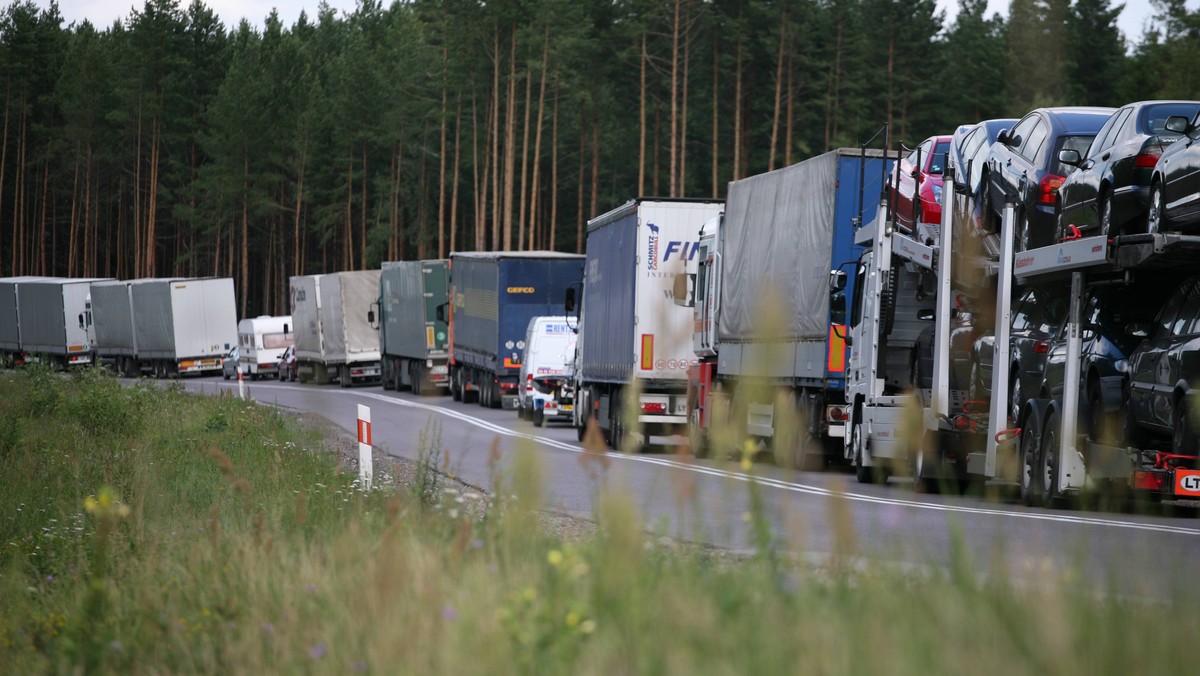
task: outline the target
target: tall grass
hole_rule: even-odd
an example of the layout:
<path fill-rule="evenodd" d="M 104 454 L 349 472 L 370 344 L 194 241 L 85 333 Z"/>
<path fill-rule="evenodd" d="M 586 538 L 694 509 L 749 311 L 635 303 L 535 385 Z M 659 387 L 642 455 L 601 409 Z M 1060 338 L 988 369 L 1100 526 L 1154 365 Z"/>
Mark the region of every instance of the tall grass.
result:
<path fill-rule="evenodd" d="M 947 570 L 912 575 L 853 566 L 812 569 L 773 555 L 739 559 L 648 546 L 633 500 L 607 491 L 596 497 L 597 536 L 566 543 L 545 537 L 537 527 L 543 481 L 535 449 L 523 447 L 506 470 L 497 463 L 487 512 L 454 509 L 453 494 L 432 495 L 428 476 L 417 490 L 359 490 L 318 435 L 270 409 L 231 398 L 203 398 L 147 387 L 126 387 L 92 372 L 66 379 L 33 369 L 0 381 L 0 656 L 3 671 L 383 673 L 999 673 L 1189 673 L 1188 641 L 1198 634 L 1200 615 L 1192 605 L 1165 608 L 1065 592 L 1045 570 L 1046 588 L 1021 592 L 996 577 L 983 583 L 965 552 Z M 422 472 L 431 471 L 440 451 L 426 450 Z M 844 524 L 838 538 L 852 549 L 853 535 Z M 425 443 L 440 444 L 440 434 L 431 427 Z M 599 453 L 593 471 L 607 471 Z"/>

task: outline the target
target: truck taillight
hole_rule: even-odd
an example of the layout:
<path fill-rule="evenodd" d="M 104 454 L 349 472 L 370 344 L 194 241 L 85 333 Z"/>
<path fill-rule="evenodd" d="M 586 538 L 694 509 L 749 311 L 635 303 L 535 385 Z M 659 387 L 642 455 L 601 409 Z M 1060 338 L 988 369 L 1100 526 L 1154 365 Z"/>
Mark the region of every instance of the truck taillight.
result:
<path fill-rule="evenodd" d="M 1135 490 L 1163 491 L 1165 474 L 1138 470 L 1133 473 L 1132 486 Z"/>
<path fill-rule="evenodd" d="M 526 391 L 529 392 L 533 390 L 533 374 L 528 374 L 526 384 Z"/>
<path fill-rule="evenodd" d="M 844 423 L 848 417 L 845 408 L 842 406 L 832 405 L 827 407 L 826 412 L 827 422 Z"/>
<path fill-rule="evenodd" d="M 649 414 L 666 414 L 666 405 L 662 403 L 643 403 L 641 407 L 642 413 Z"/>
<path fill-rule="evenodd" d="M 517 389 L 517 383 L 513 382 L 501 382 L 500 385 L 501 390 L 513 390 Z"/>
<path fill-rule="evenodd" d="M 1052 205 L 1056 202 L 1058 190 L 1065 180 L 1065 177 L 1053 174 L 1047 174 L 1040 180 L 1040 188 L 1039 203 Z"/>

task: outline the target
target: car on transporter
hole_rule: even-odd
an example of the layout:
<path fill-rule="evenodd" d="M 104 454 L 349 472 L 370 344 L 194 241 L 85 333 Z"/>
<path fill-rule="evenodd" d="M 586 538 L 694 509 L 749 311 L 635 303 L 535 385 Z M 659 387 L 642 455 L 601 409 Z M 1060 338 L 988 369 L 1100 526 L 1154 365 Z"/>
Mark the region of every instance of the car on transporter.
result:
<path fill-rule="evenodd" d="M 1069 149 L 1061 150 L 1059 160 L 1065 165 L 1076 167 L 1059 188 L 1058 237 L 1100 234 L 1108 237 L 1146 231 L 1152 178 L 1160 159 L 1177 142 L 1190 140 L 1182 133 L 1187 123 L 1200 113 L 1200 101 L 1144 101 L 1125 105 L 1113 114 L 1101 129 L 1086 152 Z M 1176 117 L 1173 126 L 1167 123 Z"/>
<path fill-rule="evenodd" d="M 1136 336 L 1144 338 L 1128 359 L 1129 388 L 1126 409 L 1130 442 L 1137 446 L 1142 446 L 1149 436 L 1169 440 L 1169 449 L 1173 454 L 1194 455 L 1198 452 L 1197 433 L 1197 405 L 1200 401 L 1200 390 L 1194 386 L 1200 379 L 1200 277 L 1192 277 L 1177 287 L 1151 323 L 1131 327 Z"/>
<path fill-rule="evenodd" d="M 1157 163 L 1152 176 L 1146 230 L 1153 233 L 1183 231 L 1194 235 L 1200 227 L 1200 114 L 1190 121 L 1181 116 L 1170 118 L 1167 122 L 1167 129 L 1183 133 L 1183 138 L 1165 150 Z"/>
<path fill-rule="evenodd" d="M 934 136 L 925 140 L 916 148 L 894 165 L 889 183 L 897 224 L 911 232 L 917 223 L 939 223 L 941 219 L 941 208 L 944 170 L 951 142 L 951 136 Z"/>
<path fill-rule="evenodd" d="M 1065 150 L 1073 150 L 1081 154 L 1087 151 L 1096 136 L 1114 112 L 1113 108 L 1087 107 L 1035 108 L 1010 129 L 1000 133 L 992 145 L 986 167 L 990 225 L 989 230 L 994 232 L 1000 230 L 1000 218 L 1006 203 L 1012 200 L 1016 205 L 1015 247 L 1019 251 L 1050 245 L 1056 240 L 1058 191 L 1074 167 L 1060 161 L 1060 153 Z"/>

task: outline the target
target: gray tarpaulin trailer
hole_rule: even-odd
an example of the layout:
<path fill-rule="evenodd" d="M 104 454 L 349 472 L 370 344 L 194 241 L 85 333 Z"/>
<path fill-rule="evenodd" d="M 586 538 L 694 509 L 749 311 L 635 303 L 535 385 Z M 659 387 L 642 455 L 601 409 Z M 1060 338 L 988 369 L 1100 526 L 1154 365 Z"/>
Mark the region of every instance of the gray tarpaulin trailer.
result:
<path fill-rule="evenodd" d="M 94 338 L 89 300 L 90 284 L 98 279 L 62 279 L 33 280 L 20 284 L 18 299 L 22 350 L 61 368 L 71 365 L 85 365 L 93 362 L 93 346 Z"/>
<path fill-rule="evenodd" d="M 358 382 L 376 382 L 381 378 L 379 330 L 368 321 L 368 314 L 379 293 L 380 270 L 366 271 L 349 271 L 327 274 L 292 277 L 290 287 L 298 374 L 303 382 L 315 381 L 321 385 L 337 379 L 344 388 Z"/>
<path fill-rule="evenodd" d="M 38 276 L 19 276 L 17 277 L 0 278 L 0 362 L 6 365 L 24 363 L 25 351 L 22 346 L 20 327 L 20 319 L 18 313 L 18 302 L 20 287 L 23 283 L 54 278 Z"/>
<path fill-rule="evenodd" d="M 231 278 L 180 279 L 148 280 L 129 284 L 135 354 L 132 358 L 138 369 L 150 368 L 157 377 L 214 372 L 221 372 L 224 357 L 237 341 L 237 324 L 234 289 Z"/>

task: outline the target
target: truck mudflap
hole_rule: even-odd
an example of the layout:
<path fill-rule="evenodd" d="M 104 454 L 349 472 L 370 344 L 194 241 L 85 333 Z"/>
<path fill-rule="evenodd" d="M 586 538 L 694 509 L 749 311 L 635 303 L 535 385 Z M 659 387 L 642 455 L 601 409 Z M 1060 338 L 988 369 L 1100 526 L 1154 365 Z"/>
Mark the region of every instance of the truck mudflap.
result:
<path fill-rule="evenodd" d="M 200 373 L 211 370 L 220 371 L 222 367 L 223 358 L 219 357 L 212 358 L 190 359 L 181 360 L 177 362 L 178 374 Z"/>

